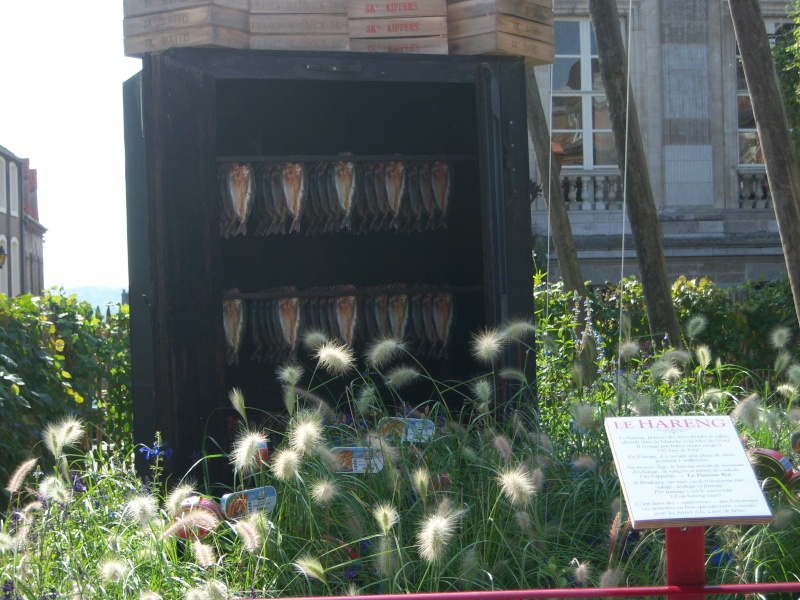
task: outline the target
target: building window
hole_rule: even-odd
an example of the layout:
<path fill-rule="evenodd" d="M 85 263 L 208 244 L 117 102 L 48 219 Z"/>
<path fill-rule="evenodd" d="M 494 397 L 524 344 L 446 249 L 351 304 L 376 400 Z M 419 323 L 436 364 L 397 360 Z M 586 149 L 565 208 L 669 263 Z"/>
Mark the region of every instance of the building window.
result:
<path fill-rule="evenodd" d="M 11 216 L 18 216 L 19 214 L 20 193 L 19 176 L 19 171 L 16 163 L 12 162 L 9 165 L 10 212 Z"/>
<path fill-rule="evenodd" d="M 763 165 L 764 161 L 757 130 L 750 97 L 746 82 L 737 43 L 736 48 L 737 82 L 737 101 L 739 165 Z M 788 34 L 795 27 L 794 23 L 777 20 L 767 20 L 765 23 L 766 29 L 772 43 L 776 36 Z"/>
<path fill-rule="evenodd" d="M 0 293 L 8 296 L 9 292 L 8 277 L 9 270 L 8 266 L 9 262 L 7 259 L 6 264 L 1 270 L 0 268 Z M 5 250 L 7 252 L 9 251 L 9 247 L 7 239 L 4 235 L 0 235 L 0 244 Z"/>
<path fill-rule="evenodd" d="M 7 265 L 10 261 L 11 267 L 10 275 L 11 281 L 11 296 L 15 297 L 20 295 L 22 291 L 21 281 L 22 283 L 21 272 L 22 264 L 20 252 L 20 245 L 18 239 L 12 237 L 10 247 Z"/>
<path fill-rule="evenodd" d="M 554 22 L 555 45 L 555 61 L 552 72 L 552 117 L 551 128 L 554 141 L 561 145 L 566 154 L 562 166 L 584 169 L 600 167 L 616 167 L 617 163 L 613 137 L 604 88 L 599 68 L 598 50 L 591 22 L 588 18 L 571 20 L 558 20 Z"/>
<path fill-rule="evenodd" d="M 7 213 L 7 196 L 6 173 L 6 162 L 4 158 L 0 157 L 0 213 Z"/>

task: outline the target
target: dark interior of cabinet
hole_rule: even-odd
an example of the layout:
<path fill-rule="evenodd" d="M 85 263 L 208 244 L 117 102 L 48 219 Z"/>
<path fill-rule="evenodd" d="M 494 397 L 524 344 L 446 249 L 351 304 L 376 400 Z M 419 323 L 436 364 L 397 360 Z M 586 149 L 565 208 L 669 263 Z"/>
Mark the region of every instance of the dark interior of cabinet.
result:
<path fill-rule="evenodd" d="M 453 192 L 447 227 L 422 232 L 404 233 L 393 231 L 319 233 L 310 237 L 304 231 L 256 237 L 249 226 L 247 235 L 221 239 L 222 290 L 237 290 L 244 294 L 256 294 L 288 286 L 301 290 L 350 284 L 358 289 L 387 285 L 443 287 L 454 290 L 456 319 L 447 358 L 423 359 L 426 368 L 439 380 L 466 379 L 477 368 L 469 352 L 470 335 L 486 323 L 484 292 L 484 264 L 475 90 L 474 85 L 391 82 L 264 80 L 226 80 L 217 82 L 217 155 L 221 161 L 332 160 L 341 153 L 351 153 L 354 160 L 448 160 L 453 171 Z M 268 410 L 281 409 L 281 395 L 275 380 L 275 364 L 252 361 L 253 348 L 249 335 L 245 334 L 239 364 L 228 368 L 226 388 L 240 387 L 251 405 Z M 297 360 L 310 365 L 311 361 L 301 352 Z M 416 395 L 412 403 L 427 399 Z"/>

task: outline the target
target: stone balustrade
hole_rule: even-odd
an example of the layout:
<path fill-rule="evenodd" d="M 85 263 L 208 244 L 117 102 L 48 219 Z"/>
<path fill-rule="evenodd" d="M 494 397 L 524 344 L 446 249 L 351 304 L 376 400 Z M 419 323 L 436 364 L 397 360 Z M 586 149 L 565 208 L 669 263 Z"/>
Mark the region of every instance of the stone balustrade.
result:
<path fill-rule="evenodd" d="M 759 167 L 741 167 L 738 172 L 739 196 L 739 208 L 744 209 L 760 209 L 771 208 L 771 195 L 764 166 Z"/>

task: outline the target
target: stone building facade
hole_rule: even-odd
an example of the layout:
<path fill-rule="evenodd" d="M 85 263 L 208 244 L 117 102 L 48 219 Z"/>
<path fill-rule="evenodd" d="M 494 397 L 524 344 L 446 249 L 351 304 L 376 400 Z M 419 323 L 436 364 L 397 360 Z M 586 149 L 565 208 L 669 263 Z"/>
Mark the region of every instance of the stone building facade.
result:
<path fill-rule="evenodd" d="M 786 272 L 783 255 L 743 73 L 737 57 L 737 46 L 727 0 L 626 0 L 618 3 L 624 37 L 629 48 L 630 78 L 646 148 L 651 183 L 659 214 L 669 277 L 709 277 L 721 285 L 733 285 L 746 279 L 773 278 Z M 534 69 L 544 102 L 551 104 L 551 132 L 566 153 L 561 173 L 566 194 L 570 220 L 584 278 L 596 285 L 638 272 L 628 221 L 623 209 L 623 194 L 597 62 L 597 52 L 591 27 L 587 0 L 555 0 L 556 63 Z M 787 0 L 760 0 L 767 31 L 773 33 L 788 26 Z M 534 233 L 539 244 L 545 246 L 551 234 L 544 200 L 539 196 L 532 205 Z M 555 252 L 551 250 L 550 273 L 559 276 Z"/>
<path fill-rule="evenodd" d="M 36 170 L 30 168 L 28 159 L 21 159 L 0 145 L 0 243 L 6 255 L 5 263 L 0 272 L 0 293 L 9 296 L 16 296 L 29 293 L 36 295 L 41 294 L 44 285 L 43 274 L 43 238 L 46 228 L 39 222 L 38 211 Z"/>

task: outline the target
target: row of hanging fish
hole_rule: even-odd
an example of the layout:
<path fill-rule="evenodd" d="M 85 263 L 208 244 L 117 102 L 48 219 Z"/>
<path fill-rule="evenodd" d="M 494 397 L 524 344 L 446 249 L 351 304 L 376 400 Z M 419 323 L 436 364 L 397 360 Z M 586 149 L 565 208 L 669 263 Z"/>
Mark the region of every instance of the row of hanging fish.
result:
<path fill-rule="evenodd" d="M 319 331 L 350 346 L 390 337 L 407 340 L 412 351 L 421 356 L 446 358 L 455 318 L 454 296 L 447 292 L 417 292 L 407 293 L 398 286 L 387 286 L 385 293 L 359 294 L 353 286 L 340 286 L 335 288 L 319 289 L 320 294 L 301 297 L 291 296 L 296 290 L 289 288 L 274 291 L 287 296 L 247 301 L 247 308 L 244 300 L 224 300 L 224 316 L 227 351 L 226 358 L 228 365 L 237 364 L 246 327 L 253 347 L 252 360 L 277 362 L 295 358 L 302 331 Z"/>
<path fill-rule="evenodd" d="M 220 167 L 222 213 L 220 233 L 224 238 L 246 234 L 248 217 L 253 213 L 256 221 L 254 233 L 259 236 L 301 231 L 301 226 L 307 235 L 345 230 L 361 233 L 384 230 L 408 232 L 446 227 L 453 185 L 453 169 L 448 161 L 351 161 L 349 155 L 343 155 L 339 161 L 302 162 L 228 163 Z"/>

